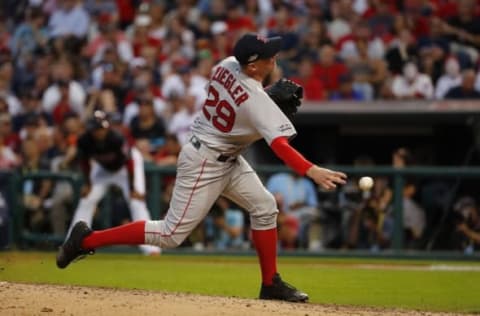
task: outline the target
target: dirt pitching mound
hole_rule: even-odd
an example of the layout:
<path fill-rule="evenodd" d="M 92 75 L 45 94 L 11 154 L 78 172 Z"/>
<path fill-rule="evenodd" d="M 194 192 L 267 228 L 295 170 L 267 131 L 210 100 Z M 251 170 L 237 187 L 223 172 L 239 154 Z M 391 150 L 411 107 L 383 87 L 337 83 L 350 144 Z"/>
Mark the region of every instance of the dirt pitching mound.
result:
<path fill-rule="evenodd" d="M 450 314 L 398 310 L 311 304 L 297 304 L 226 297 L 220 297 L 138 290 L 124 290 L 105 288 L 51 285 L 27 284 L 0 282 L 0 315 L 109 315 L 116 316 L 131 315 L 135 316 L 156 315 L 201 316 L 230 315 L 247 316 L 262 315 L 297 315 L 301 316 L 324 315 L 445 315 Z"/>

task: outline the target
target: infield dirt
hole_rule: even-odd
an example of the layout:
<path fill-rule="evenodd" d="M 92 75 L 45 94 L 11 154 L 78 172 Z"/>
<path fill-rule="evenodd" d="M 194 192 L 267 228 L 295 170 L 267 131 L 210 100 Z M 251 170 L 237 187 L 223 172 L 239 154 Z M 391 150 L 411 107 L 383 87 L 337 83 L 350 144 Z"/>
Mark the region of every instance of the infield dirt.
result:
<path fill-rule="evenodd" d="M 0 282 L 0 315 L 107 315 L 120 316 L 127 315 L 142 316 L 149 315 L 188 316 L 192 315 L 196 316 L 237 315 L 241 316 L 270 315 L 282 316 L 291 315 L 311 316 L 316 315 L 361 315 L 365 316 L 376 315 L 428 315 L 437 316 L 456 315 L 449 313 L 436 313 L 432 312 L 345 306 L 310 304 L 296 304 L 229 297 L 220 297 L 138 290 L 123 290 L 107 288 L 12 283 L 8 282 Z"/>

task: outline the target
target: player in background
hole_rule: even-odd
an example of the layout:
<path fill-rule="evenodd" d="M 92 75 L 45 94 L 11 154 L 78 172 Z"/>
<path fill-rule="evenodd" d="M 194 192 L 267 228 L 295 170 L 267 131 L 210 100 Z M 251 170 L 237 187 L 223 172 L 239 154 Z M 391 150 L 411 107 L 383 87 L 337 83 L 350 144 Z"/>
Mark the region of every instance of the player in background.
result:
<path fill-rule="evenodd" d="M 203 219 L 219 196 L 224 196 L 249 212 L 254 245 L 259 259 L 262 278 L 259 299 L 271 299 L 305 303 L 309 296 L 283 281 L 277 271 L 277 209 L 274 197 L 268 192 L 255 172 L 241 154 L 250 144 L 262 138 L 268 143 L 277 156 L 300 175 L 306 175 L 324 189 L 330 190 L 345 182 L 346 174 L 319 167 L 308 161 L 288 143 L 296 134 L 296 130 L 288 118 L 264 91 L 261 83 L 275 68 L 276 56 L 282 45 L 280 37 L 266 39 L 254 34 L 244 34 L 235 45 L 234 55 L 222 60 L 213 70 L 208 89 L 208 97 L 202 110 L 193 124 L 191 140 L 183 146 L 177 162 L 177 175 L 169 210 L 162 221 L 140 221 L 101 231 L 92 231 L 85 222 L 76 222 L 69 239 L 60 248 L 57 254 L 57 267 L 64 268 L 77 257 L 93 252 L 96 248 L 119 244 L 151 244 L 166 248 L 177 247 Z"/>
<path fill-rule="evenodd" d="M 128 203 L 133 221 L 150 220 L 150 215 L 145 202 L 145 179 L 143 158 L 138 150 L 133 147 L 128 146 L 124 137 L 118 132 L 112 129 L 105 113 L 101 111 L 95 111 L 94 116 L 87 121 L 85 133 L 80 136 L 77 142 L 76 151 L 69 158 L 78 157 L 84 176 L 85 183 L 82 189 L 82 196 L 73 217 L 67 236 L 71 233 L 74 224 L 79 221 L 84 221 L 91 227 L 95 209 L 108 190 L 109 186 L 116 185 L 121 189 L 125 199 Z M 160 254 L 160 247 L 148 245 L 141 245 L 140 250 L 145 254 Z"/>

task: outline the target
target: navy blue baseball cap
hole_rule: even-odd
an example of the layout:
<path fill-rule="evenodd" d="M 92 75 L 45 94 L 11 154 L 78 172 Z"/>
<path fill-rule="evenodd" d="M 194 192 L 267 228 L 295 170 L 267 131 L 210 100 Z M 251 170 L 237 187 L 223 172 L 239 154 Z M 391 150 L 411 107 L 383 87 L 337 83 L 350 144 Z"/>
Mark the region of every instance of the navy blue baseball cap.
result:
<path fill-rule="evenodd" d="M 240 38 L 235 45 L 233 50 L 235 58 L 239 61 L 240 64 L 245 65 L 253 62 L 260 59 L 266 59 L 270 58 L 274 56 L 281 50 L 282 44 L 282 38 L 278 36 L 267 38 L 254 33 L 247 33 Z"/>
<path fill-rule="evenodd" d="M 105 129 L 110 127 L 110 123 L 108 119 L 107 114 L 102 111 L 98 110 L 94 112 L 93 116 L 88 119 L 86 123 L 86 127 L 87 131 L 93 131 L 99 129 Z"/>

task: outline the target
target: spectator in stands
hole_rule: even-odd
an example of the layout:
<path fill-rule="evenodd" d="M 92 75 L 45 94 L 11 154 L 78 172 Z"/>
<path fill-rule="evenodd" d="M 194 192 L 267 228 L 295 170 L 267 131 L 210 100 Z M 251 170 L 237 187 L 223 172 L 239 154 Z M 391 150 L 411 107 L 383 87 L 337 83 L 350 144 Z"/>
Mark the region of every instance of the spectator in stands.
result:
<path fill-rule="evenodd" d="M 19 154 L 21 144 L 20 143 L 21 141 L 17 131 L 15 131 L 13 127 L 14 123 L 13 119 L 11 115 L 8 111 L 8 105 L 3 98 L 0 98 L 0 116 L 4 124 L 0 124 L 0 134 L 2 138 L 2 144 L 4 145 L 14 152 Z"/>
<path fill-rule="evenodd" d="M 80 115 L 83 114 L 85 107 L 86 93 L 83 87 L 78 82 L 73 79 L 73 68 L 71 63 L 65 60 L 62 60 L 53 65 L 52 72 L 54 83 L 50 85 L 43 95 L 42 100 L 42 106 L 44 111 L 52 115 L 55 123 L 59 123 L 63 120 L 63 116 L 67 113 L 72 111 Z M 68 2 L 73 0 L 64 0 Z"/>
<path fill-rule="evenodd" d="M 165 25 L 165 21 L 167 10 L 167 6 L 165 1 L 161 0 L 150 1 L 148 10 L 151 21 L 149 36 L 161 42 L 165 36 L 167 31 Z"/>
<path fill-rule="evenodd" d="M 119 30 L 117 24 L 112 15 L 112 13 L 105 13 L 99 16 L 98 23 L 99 34 L 91 40 L 86 48 L 86 53 L 88 57 L 91 57 L 91 62 L 95 65 L 105 59 L 104 56 L 107 49 L 113 50 L 118 56 L 120 60 L 126 63 L 133 59 L 133 51 L 131 43 L 128 39 L 123 31 Z"/>
<path fill-rule="evenodd" d="M 426 224 L 426 216 L 424 208 L 417 202 L 417 192 L 418 188 L 417 181 L 411 178 L 406 178 L 403 190 L 403 208 L 402 212 L 403 216 L 403 224 L 405 240 L 405 248 L 410 249 L 410 248 L 419 249 L 423 240 L 423 235 Z M 414 157 L 410 149 L 404 147 L 400 147 L 392 152 L 392 166 L 395 168 L 402 168 L 416 164 Z"/>
<path fill-rule="evenodd" d="M 429 8 L 427 4 L 417 1 L 412 1 L 407 0 L 403 4 L 402 8 L 407 27 L 411 30 L 413 35 L 416 39 L 421 37 L 427 35 L 429 31 L 429 27 L 428 23 L 429 19 L 433 13 L 431 8 Z"/>
<path fill-rule="evenodd" d="M 258 29 L 266 23 L 269 17 L 271 17 L 274 11 L 272 1 L 268 1 L 246 0 L 245 3 L 245 14 L 249 16 L 254 20 L 255 24 Z"/>
<path fill-rule="evenodd" d="M 153 161 L 156 165 L 164 167 L 169 166 L 174 167 L 176 165 L 181 148 L 181 145 L 178 140 L 176 136 L 172 134 L 167 134 L 165 137 L 165 142 L 163 146 L 157 151 L 153 157 Z M 165 199 L 163 202 L 167 203 L 166 205 L 168 206 L 168 201 L 166 197 L 170 198 L 173 187 L 175 180 L 175 174 L 168 174 L 163 176 L 162 183 L 162 192 L 164 192 L 163 197 Z M 167 211 L 167 209 L 161 211 L 163 213 Z"/>
<path fill-rule="evenodd" d="M 23 205 L 26 210 L 26 217 L 27 229 L 28 229 L 38 232 L 44 231 L 46 222 L 45 205 L 44 203 L 50 193 L 52 185 L 51 181 L 43 179 L 28 179 L 23 182 L 21 191 L 23 199 Z M 22 165 L 20 168 L 20 174 L 27 174 L 32 172 L 36 172 L 40 170 L 49 170 L 49 166 L 47 162 L 41 159 L 41 155 L 35 139 L 25 139 L 22 143 Z"/>
<path fill-rule="evenodd" d="M 151 45 L 156 46 L 160 44 L 158 40 L 151 37 L 149 33 L 151 24 L 151 17 L 145 12 L 141 10 L 138 10 L 135 16 L 134 23 L 129 26 L 125 32 L 131 43 L 133 51 L 133 55 L 136 57 L 140 57 L 142 49 Z M 162 45 L 166 44 L 165 40 Z"/>
<path fill-rule="evenodd" d="M 341 237 L 342 248 L 353 249 L 368 249 L 371 251 L 377 251 L 388 247 L 390 243 L 392 228 L 392 222 L 389 216 L 389 207 L 393 195 L 392 191 L 388 186 L 388 178 L 381 176 L 374 176 L 374 187 L 369 191 L 361 191 L 358 185 L 359 177 L 352 177 L 342 189 L 339 196 L 338 207 L 342 213 L 340 233 Z M 373 160 L 370 156 L 360 155 L 353 162 L 354 167 L 374 167 L 375 165 Z"/>
<path fill-rule="evenodd" d="M 289 60 L 298 55 L 299 39 L 299 35 L 297 29 L 297 21 L 292 17 L 291 10 L 294 10 L 293 5 L 287 2 L 280 2 L 274 16 L 270 22 L 271 23 L 267 36 L 269 37 L 278 36 L 282 36 L 282 48 L 279 53 L 278 60 L 279 65 L 281 66 L 286 76 L 288 76 L 295 70 L 288 62 Z"/>
<path fill-rule="evenodd" d="M 423 73 L 430 77 L 433 84 L 436 85 L 440 77 L 442 76 L 447 56 L 443 50 L 437 47 L 433 47 L 432 49 L 427 49 L 420 51 L 419 67 Z"/>
<path fill-rule="evenodd" d="M 449 39 L 462 45 L 480 47 L 480 39 L 478 35 L 480 32 L 480 22 L 475 15 L 476 11 L 475 9 L 476 3 L 474 0 L 459 0 L 457 14 L 449 19 L 446 23 L 443 23 L 443 32 L 448 35 Z"/>
<path fill-rule="evenodd" d="M 32 6 L 27 8 L 25 21 L 16 27 L 10 45 L 12 54 L 17 61 L 17 64 L 24 66 L 31 57 L 40 49 L 46 49 L 48 38 L 48 32 L 45 26 L 45 16 L 40 7 L 34 7 Z"/>
<path fill-rule="evenodd" d="M 166 97 L 183 96 L 189 94 L 196 97 L 196 101 L 195 106 L 196 110 L 200 110 L 207 96 L 205 88 L 210 78 L 205 75 L 211 71 L 212 65 L 212 60 L 209 56 L 199 57 L 197 69 L 193 68 L 190 64 L 183 65 L 177 69 L 177 72 L 167 77 L 162 86 L 162 95 Z M 170 116 L 181 108 L 174 109 L 170 107 Z"/>
<path fill-rule="evenodd" d="M 332 19 L 327 25 L 329 35 L 332 40 L 335 44 L 341 38 L 351 33 L 352 30 L 350 22 L 357 20 L 357 16 L 354 10 L 353 11 L 352 1 L 346 1 L 342 0 L 340 1 L 334 1 L 330 2 L 330 11 Z"/>
<path fill-rule="evenodd" d="M 425 216 L 425 211 L 422 207 L 416 200 L 416 195 L 418 186 L 415 180 L 407 178 L 403 191 L 403 223 L 405 234 L 405 243 L 406 248 L 420 248 L 426 221 Z M 409 166 L 415 165 L 415 161 L 412 153 L 409 148 L 400 147 L 392 152 L 392 166 L 395 168 L 403 168 Z"/>
<path fill-rule="evenodd" d="M 190 129 L 198 113 L 196 110 L 196 97 L 192 95 L 186 95 L 183 99 L 184 105 L 182 109 L 173 114 L 168 125 L 168 130 L 170 134 L 174 134 L 181 144 L 185 144 L 189 141 L 190 133 Z"/>
<path fill-rule="evenodd" d="M 50 84 L 51 70 L 51 66 L 53 55 L 45 53 L 41 53 L 36 55 L 34 62 L 33 68 L 31 71 L 31 84 L 25 84 L 31 91 L 39 96 L 43 96 L 44 93 L 47 89 Z M 24 89 L 18 89 L 18 91 L 22 91 Z M 26 81 L 20 81 L 21 83 Z"/>
<path fill-rule="evenodd" d="M 303 248 L 317 249 L 321 249 L 323 241 L 321 234 L 320 218 L 321 214 L 318 201 L 316 189 L 312 182 L 307 179 L 291 173 L 278 173 L 271 176 L 267 181 L 266 188 L 273 194 L 277 201 L 277 204 L 286 217 L 292 217 L 298 224 L 299 229 L 298 234 L 298 245 Z"/>
<path fill-rule="evenodd" d="M 445 99 L 460 99 L 458 100 L 467 99 L 480 99 L 480 92 L 475 90 L 475 79 L 476 75 L 474 70 L 470 69 L 466 69 L 462 71 L 462 82 L 460 86 L 454 87 L 449 90 L 445 95 Z"/>
<path fill-rule="evenodd" d="M 26 120 L 32 115 L 37 116 L 42 118 L 46 121 L 49 126 L 52 125 L 52 120 L 51 115 L 43 111 L 41 105 L 41 101 L 39 95 L 33 90 L 26 90 L 21 93 L 22 111 L 17 115 L 13 119 L 14 130 L 18 132 L 22 129 L 24 125 Z"/>
<path fill-rule="evenodd" d="M 410 61 L 403 66 L 403 75 L 397 75 L 394 79 L 392 83 L 392 91 L 395 98 L 400 99 L 412 100 L 413 99 L 429 99 L 433 97 L 433 85 L 430 77 L 418 71 L 418 66 L 414 62 Z"/>
<path fill-rule="evenodd" d="M 38 129 L 42 126 L 42 121 L 38 115 L 36 114 L 31 114 L 26 117 L 23 125 L 21 130 L 17 133 L 22 142 L 23 140 L 33 138 Z"/>
<path fill-rule="evenodd" d="M 383 42 L 377 37 L 372 36 L 371 32 L 366 23 L 357 23 L 353 35 L 340 40 L 339 44 L 341 48 L 341 54 L 353 77 L 355 88 L 362 91 L 363 96 L 367 100 L 372 100 L 376 94 L 375 92 L 386 77 L 387 73 L 387 67 L 385 61 L 383 60 L 384 50 Z"/>
<path fill-rule="evenodd" d="M 156 116 L 167 119 L 170 112 L 168 105 L 165 100 L 168 96 L 161 92 L 157 85 L 154 83 L 152 71 L 147 67 L 137 70 L 131 86 L 131 90 L 127 94 L 125 101 L 126 105 L 123 112 L 123 121 L 125 125 L 129 126 L 134 116 L 138 115 L 139 109 L 138 99 L 139 100 L 146 97 L 152 99 Z"/>
<path fill-rule="evenodd" d="M 57 8 L 52 14 L 49 19 L 48 24 L 50 32 L 50 37 L 54 38 L 61 37 L 69 38 L 70 37 L 75 37 L 81 39 L 86 37 L 88 30 L 90 18 L 87 11 L 83 7 L 82 2 L 77 0 L 60 0 Z"/>
<path fill-rule="evenodd" d="M 373 34 L 367 22 L 360 20 L 353 25 L 352 33 L 339 39 L 336 46 L 338 48 L 340 57 L 345 60 L 358 59 L 363 55 L 367 58 L 372 59 L 382 59 L 385 52 L 384 42 L 379 38 L 377 34 Z"/>
<path fill-rule="evenodd" d="M 169 5 L 166 7 L 170 10 L 165 18 L 170 19 L 176 18 L 181 19 L 185 21 L 185 25 L 190 28 L 191 24 L 195 24 L 198 22 L 198 18 L 201 13 L 199 9 L 194 2 L 186 1 L 182 1 L 177 5 L 173 6 Z M 160 2 L 164 0 L 158 1 Z"/>
<path fill-rule="evenodd" d="M 323 84 L 321 80 L 313 75 L 313 68 L 314 62 L 308 57 L 304 57 L 300 62 L 298 66 L 298 74 L 289 78 L 293 81 L 303 86 L 304 88 L 304 100 L 309 101 L 320 101 L 326 99 L 326 92 Z"/>
<path fill-rule="evenodd" d="M 392 32 L 394 29 L 394 20 L 392 17 L 399 15 L 395 5 L 387 1 L 376 1 L 369 1 L 370 7 L 367 11 L 363 13 L 362 17 L 366 20 L 373 34 L 381 38 L 384 43 L 387 43 L 391 41 L 393 36 Z"/>
<path fill-rule="evenodd" d="M 417 57 L 418 53 L 414 37 L 409 29 L 405 28 L 400 30 L 396 38 L 394 38 L 390 44 L 390 48 L 386 51 L 385 58 L 388 64 L 388 68 L 393 75 L 401 74 L 406 63 Z"/>
<path fill-rule="evenodd" d="M 318 59 L 318 52 L 319 48 L 325 45 L 331 45 L 333 44 L 327 33 L 325 24 L 322 19 L 317 19 L 311 18 L 308 22 L 306 26 L 305 35 L 300 38 L 300 43 L 297 49 L 297 56 L 293 59 L 296 61 L 300 61 L 306 58 L 314 60 Z"/>
<path fill-rule="evenodd" d="M 5 99 L 0 97 L 0 114 L 2 114 L 6 113 L 10 114 L 9 112 L 9 108 L 8 104 Z"/>
<path fill-rule="evenodd" d="M 210 49 L 215 63 L 227 57 L 231 54 L 232 50 L 232 44 L 229 39 L 228 35 L 228 25 L 223 21 L 219 20 L 211 23 L 211 33 L 213 37 L 211 42 Z"/>
<path fill-rule="evenodd" d="M 116 0 L 84 0 L 84 6 L 85 10 L 89 13 L 90 17 L 94 17 L 96 18 L 100 17 L 104 14 L 110 14 L 114 13 L 116 14 L 117 9 Z"/>
<path fill-rule="evenodd" d="M 111 112 L 113 113 L 109 113 L 109 118 L 111 125 L 112 129 L 116 131 L 120 134 L 124 136 L 128 145 L 132 147 L 135 142 L 135 141 L 131 134 L 129 127 L 123 124 L 123 118 L 121 113 L 119 112 Z"/>
<path fill-rule="evenodd" d="M 195 36 L 195 45 L 198 50 L 207 49 L 209 46 L 213 36 L 211 30 L 212 21 L 208 17 L 206 14 L 201 14 L 198 19 L 197 23 L 191 26 L 193 32 Z"/>
<path fill-rule="evenodd" d="M 403 190 L 403 222 L 405 242 L 405 249 L 420 249 L 422 245 L 421 244 L 426 223 L 426 216 L 425 211 L 421 205 L 416 201 L 415 197 L 418 185 L 413 180 L 407 180 Z"/>
<path fill-rule="evenodd" d="M 8 29 L 7 21 L 8 17 L 2 12 L 0 14 L 0 50 L 4 50 L 2 51 L 8 50 L 10 41 L 11 41 L 11 35 Z"/>
<path fill-rule="evenodd" d="M 454 230 L 451 238 L 454 249 L 463 250 L 467 255 L 471 253 L 480 246 L 480 214 L 477 202 L 471 196 L 463 196 L 455 204 L 453 210 L 454 226 Z"/>
<path fill-rule="evenodd" d="M 148 140 L 150 144 L 151 152 L 155 152 L 158 148 L 164 144 L 166 129 L 163 119 L 156 116 L 154 109 L 153 99 L 144 97 L 138 100 L 139 108 L 138 115 L 133 118 L 130 124 L 130 131 L 133 138 L 137 140 L 142 139 Z"/>
<path fill-rule="evenodd" d="M 354 207 L 348 223 L 348 233 L 346 243 L 346 247 L 351 248 L 369 249 L 375 251 L 389 247 L 391 239 L 392 229 L 392 223 L 388 212 L 388 208 L 391 202 L 393 196 L 392 191 L 388 186 L 388 180 L 384 177 L 375 177 L 374 182 L 374 186 L 370 192 L 363 193 L 362 200 L 352 205 Z"/>
<path fill-rule="evenodd" d="M 417 48 L 420 54 L 431 53 L 438 55 L 443 53 L 446 57 L 450 54 L 455 54 L 451 51 L 450 46 L 451 43 L 443 31 L 443 21 L 437 17 L 431 17 L 429 26 L 430 30 L 429 34 L 427 34 L 419 38 Z"/>
<path fill-rule="evenodd" d="M 227 198 L 220 197 L 215 204 L 211 212 L 213 219 L 213 227 L 209 228 L 212 230 L 213 240 L 216 248 L 222 250 L 230 248 L 236 249 L 240 249 L 244 246 L 245 240 L 245 217 L 243 212 L 232 204 Z M 206 221 L 208 230 L 208 221 Z"/>
<path fill-rule="evenodd" d="M 207 97 L 207 92 L 205 87 L 210 79 L 210 75 L 212 71 L 213 66 L 213 59 L 211 54 L 209 50 L 204 50 L 198 52 L 195 62 L 195 67 L 193 72 L 193 76 L 191 82 L 188 93 L 195 96 L 195 108 L 198 112 L 202 108 Z"/>
<path fill-rule="evenodd" d="M 135 140 L 134 145 L 135 143 L 135 146 L 141 154 L 145 163 L 150 163 L 154 162 L 154 156 L 156 149 L 157 148 L 153 147 L 149 140 L 145 138 L 140 138 Z"/>
<path fill-rule="evenodd" d="M 14 152 L 10 147 L 6 145 L 6 137 L 9 133 L 11 128 L 12 122 L 10 115 L 7 113 L 0 113 L 0 170 L 7 170 L 12 169 L 16 167 L 20 164 L 20 160 Z"/>
<path fill-rule="evenodd" d="M 78 138 L 83 131 L 83 127 L 79 116 L 74 113 L 69 113 L 56 131 L 57 148 L 59 149 L 59 154 L 51 161 L 50 168 L 51 172 L 80 172 L 74 160 L 76 152 L 75 146 Z M 71 219 L 72 214 L 71 210 L 75 207 L 73 204 L 73 187 L 69 181 L 55 181 L 51 198 L 51 202 L 50 221 L 53 234 L 59 237 L 65 238 L 67 226 Z"/>
<path fill-rule="evenodd" d="M 477 72 L 474 86 L 476 91 L 480 91 L 480 69 L 477 69 Z"/>
<path fill-rule="evenodd" d="M 461 85 L 462 79 L 461 71 L 459 62 L 455 57 L 451 57 L 446 60 L 445 65 L 445 72 L 439 79 L 436 85 L 435 92 L 435 99 L 444 99 L 445 95 L 448 93 L 451 88 L 457 87 Z"/>
<path fill-rule="evenodd" d="M 241 3 L 236 1 L 229 1 L 227 5 L 227 17 L 226 21 L 228 28 L 229 33 L 234 37 L 236 37 L 241 34 L 245 32 L 252 32 L 256 31 L 256 26 L 253 19 L 249 15 L 245 15 L 243 11 L 245 6 Z"/>
<path fill-rule="evenodd" d="M 36 131 L 33 137 L 35 141 L 40 154 L 40 159 L 45 161 L 49 163 L 58 153 L 58 149 L 55 145 L 54 140 L 53 129 L 47 126 L 40 126 Z"/>
<path fill-rule="evenodd" d="M 11 61 L 7 60 L 0 63 L 0 95 L 3 100 L 8 104 L 9 113 L 14 116 L 21 112 L 21 104 L 17 97 L 12 90 L 12 74 L 13 70 Z"/>
<path fill-rule="evenodd" d="M 120 111 L 117 107 L 115 96 L 113 91 L 109 89 L 103 89 L 101 90 L 93 90 L 89 95 L 88 101 L 84 112 L 82 116 L 85 117 L 83 118 L 92 116 L 95 110 L 100 110 L 108 114 L 112 113 L 116 113 Z"/>
<path fill-rule="evenodd" d="M 159 149 L 155 155 L 154 160 L 155 163 L 160 166 L 175 166 L 178 158 L 179 152 L 180 154 L 181 145 L 176 135 L 172 134 L 167 134 L 165 137 L 165 142 L 163 146 Z"/>
<path fill-rule="evenodd" d="M 190 62 L 193 58 L 195 53 L 194 46 L 194 35 L 192 31 L 188 28 L 184 19 L 174 18 L 167 20 L 168 30 L 167 35 L 164 40 L 162 44 L 162 53 L 168 55 L 168 59 L 171 61 L 180 61 L 185 63 Z M 164 73 L 167 73 L 167 70 L 171 71 L 175 69 L 166 67 Z"/>
<path fill-rule="evenodd" d="M 121 80 L 122 75 L 117 73 L 115 78 L 108 78 L 108 74 L 113 72 L 118 71 L 118 65 L 122 62 L 119 55 L 117 51 L 112 43 L 106 43 L 102 46 L 101 55 L 98 60 L 95 61 L 91 66 L 93 70 L 90 75 L 89 82 L 92 88 L 98 89 L 105 88 L 109 88 L 115 91 L 114 87 L 116 82 L 114 79 Z M 87 46 L 86 51 L 87 57 L 89 53 L 90 55 L 89 49 L 93 49 Z"/>
<path fill-rule="evenodd" d="M 321 80 L 327 92 L 327 96 L 331 93 L 338 91 L 340 84 L 339 79 L 341 75 L 347 72 L 347 69 L 345 65 L 337 60 L 335 49 L 329 45 L 325 45 L 319 49 L 319 61 L 314 67 L 314 76 Z"/>
<path fill-rule="evenodd" d="M 350 177 L 346 184 L 341 189 L 336 197 L 325 198 L 322 204 L 325 210 L 334 216 L 337 215 L 336 217 L 337 221 L 332 223 L 327 222 L 326 229 L 330 231 L 331 236 L 325 246 L 330 247 L 328 246 L 338 247 L 343 249 L 356 248 L 358 245 L 359 213 L 365 206 L 365 199 L 370 196 L 367 194 L 363 194 L 358 185 L 359 177 L 353 176 L 355 177 Z M 354 166 L 360 166 L 364 157 L 360 157 L 354 160 Z M 366 157 L 367 166 L 371 165 L 371 157 Z"/>
<path fill-rule="evenodd" d="M 349 73 L 346 73 L 341 75 L 339 79 L 340 83 L 339 91 L 332 92 L 330 96 L 330 100 L 345 100 L 360 101 L 364 101 L 368 99 L 364 95 L 362 90 L 357 88 L 353 80 L 353 76 Z"/>

